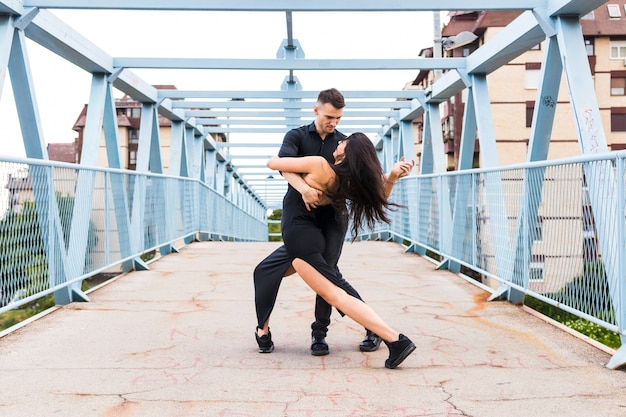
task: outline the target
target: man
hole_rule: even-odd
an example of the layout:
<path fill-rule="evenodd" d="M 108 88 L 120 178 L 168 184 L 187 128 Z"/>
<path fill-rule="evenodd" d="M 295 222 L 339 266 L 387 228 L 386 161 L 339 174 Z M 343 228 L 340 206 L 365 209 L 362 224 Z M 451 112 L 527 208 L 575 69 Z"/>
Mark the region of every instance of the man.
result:
<path fill-rule="evenodd" d="M 328 264 L 336 268 L 342 283 L 341 287 L 352 296 L 361 299 L 358 293 L 341 275 L 337 266 L 348 225 L 347 218 L 335 215 L 336 211 L 331 205 L 318 207 L 321 191 L 308 186 L 298 173 L 281 173 L 289 184 L 283 203 L 281 226 L 283 230 L 298 222 L 312 222 L 323 231 L 326 238 L 326 249 L 323 255 Z M 315 120 L 311 124 L 290 130 L 285 136 L 279 153 L 280 157 L 310 156 L 317 155 L 325 157 L 330 163 L 334 163 L 333 153 L 337 147 L 338 142 L 346 136 L 335 129 L 342 116 L 345 103 L 343 95 L 336 89 L 332 88 L 320 92 L 314 108 Z M 269 329 L 269 317 L 275 303 L 282 277 L 294 272 L 291 266 L 293 259 L 283 245 L 258 264 L 254 272 L 255 299 L 258 324 L 255 336 L 261 353 L 273 352 L 274 346 Z M 317 356 L 329 354 L 329 348 L 326 339 L 332 308 L 325 300 L 316 295 L 315 312 L 315 320 L 311 326 L 312 331 L 311 354 Z M 366 336 L 359 346 L 360 351 L 369 352 L 379 349 L 382 338 L 366 330 Z"/>

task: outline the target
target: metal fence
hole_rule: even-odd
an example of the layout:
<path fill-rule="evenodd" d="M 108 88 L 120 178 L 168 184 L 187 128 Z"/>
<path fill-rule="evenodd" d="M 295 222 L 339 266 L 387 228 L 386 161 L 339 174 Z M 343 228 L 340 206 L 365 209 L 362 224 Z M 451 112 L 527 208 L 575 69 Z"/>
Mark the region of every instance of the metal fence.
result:
<path fill-rule="evenodd" d="M 239 201 L 239 206 L 197 180 L 153 174 L 140 174 L 133 171 L 81 167 L 77 165 L 26 159 L 4 158 L 0 162 L 0 289 L 0 313 L 17 307 L 51 293 L 59 305 L 82 296 L 80 288 L 82 280 L 105 271 L 141 268 L 143 254 L 165 254 L 196 239 L 267 241 L 267 225 L 264 208 L 253 199 Z"/>
<path fill-rule="evenodd" d="M 404 207 L 391 213 L 392 223 L 363 234 L 362 239 L 385 236 L 406 244 L 412 252 L 435 254 L 454 273 L 463 267 L 477 275 L 476 283 L 493 293 L 492 298 L 507 296 L 512 302 L 520 302 L 527 294 L 620 334 L 623 345 L 608 365 L 623 364 L 626 315 L 626 266 L 625 151 L 599 155 L 496 168 L 407 177 L 398 182 L 390 199 Z M 80 295 L 79 285 L 83 279 L 114 267 L 141 268 L 141 255 L 150 252 L 165 254 L 195 239 L 268 241 L 268 224 L 263 206 L 238 195 L 236 203 L 196 180 L 108 169 L 89 169 L 74 165 L 28 160 L 0 161 L 0 182 L 5 184 L 0 195 L 0 313 L 54 292 L 57 303 L 67 302 Z"/>
<path fill-rule="evenodd" d="M 392 213 L 392 224 L 364 234 L 362 238 L 367 239 L 387 234 L 394 240 L 401 241 L 418 253 L 425 254 L 429 251 L 441 260 L 443 265 L 458 273 L 462 265 L 480 276 L 476 280 L 493 293 L 492 298 L 506 296 L 513 302 L 520 303 L 526 294 L 620 334 L 622 340 L 621 357 L 626 338 L 626 277 L 624 172 L 626 152 L 615 152 L 593 157 L 583 157 L 506 167 L 403 178 L 396 186 L 390 200 L 406 206 Z"/>

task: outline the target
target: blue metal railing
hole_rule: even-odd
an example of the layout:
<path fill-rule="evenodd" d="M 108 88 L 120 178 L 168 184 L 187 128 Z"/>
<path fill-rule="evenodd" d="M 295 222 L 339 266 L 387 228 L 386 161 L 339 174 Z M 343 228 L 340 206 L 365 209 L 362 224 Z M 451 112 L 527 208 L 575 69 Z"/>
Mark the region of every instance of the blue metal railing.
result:
<path fill-rule="evenodd" d="M 361 239 L 388 237 L 409 246 L 409 250 L 424 254 L 429 251 L 442 258 L 442 265 L 457 273 L 462 265 L 481 275 L 480 285 L 492 292 L 492 299 L 503 296 L 516 303 L 521 303 L 523 295 L 529 295 L 620 334 L 622 345 L 608 366 L 618 366 L 626 361 L 624 349 L 626 338 L 626 299 L 625 196 L 624 189 L 626 152 L 613 152 L 608 154 L 523 164 L 513 166 L 402 178 L 395 188 L 390 200 L 405 205 L 403 209 L 393 212 L 391 226 L 384 225 L 363 235 Z"/>
<path fill-rule="evenodd" d="M 492 299 L 505 296 L 518 304 L 524 295 L 529 295 L 620 334 L 623 344 L 607 366 L 617 366 L 626 362 L 624 350 L 626 314 L 626 250 L 625 151 L 606 154 L 501 167 L 402 178 L 396 186 L 390 199 L 405 206 L 391 213 L 392 223 L 363 234 L 362 239 L 385 236 L 404 243 L 412 250 L 423 255 L 428 251 L 439 256 L 443 265 L 458 273 L 462 266 L 480 275 L 476 283 L 491 292 Z M 75 165 L 29 160 L 7 160 L 0 163 L 0 179 L 6 186 L 0 199 L 0 243 L 1 313 L 50 293 L 62 303 L 80 295 L 76 287 L 83 279 L 110 269 L 141 267 L 140 255 L 157 250 L 163 255 L 195 239 L 267 241 L 268 225 L 263 207 L 245 201 L 240 205 L 253 207 L 245 210 L 197 180 L 109 169 L 90 169 Z"/>
<path fill-rule="evenodd" d="M 77 165 L 27 159 L 2 158 L 0 165 L 0 313 L 20 306 L 54 292 L 56 303 L 62 304 L 81 297 L 80 285 L 83 280 L 104 271 L 118 271 L 142 267 L 141 255 L 158 251 L 163 255 L 196 239 L 247 241 L 267 241 L 267 224 L 263 207 L 252 200 L 247 202 L 248 210 L 243 209 L 201 182 L 193 179 L 102 168 L 87 168 Z"/>

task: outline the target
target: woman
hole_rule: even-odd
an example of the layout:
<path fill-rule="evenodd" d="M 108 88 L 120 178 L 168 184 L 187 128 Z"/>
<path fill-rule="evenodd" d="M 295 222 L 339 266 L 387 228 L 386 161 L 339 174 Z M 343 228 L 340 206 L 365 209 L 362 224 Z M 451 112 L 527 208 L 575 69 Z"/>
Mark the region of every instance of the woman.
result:
<path fill-rule="evenodd" d="M 332 204 L 340 211 L 347 210 L 352 223 L 352 238 L 355 239 L 362 225 L 373 226 L 378 222 L 390 222 L 386 210 L 397 205 L 390 203 L 387 199 L 396 179 L 410 172 L 413 164 L 402 161 L 396 164 L 389 176 L 385 178 L 374 146 L 369 138 L 363 133 L 354 133 L 345 140 L 340 142 L 334 155 L 337 162 L 332 166 L 323 157 L 315 156 L 292 158 L 273 158 L 266 164 L 269 168 L 280 171 L 301 173 L 307 185 L 322 190 L 324 204 Z M 335 269 L 328 265 L 324 258 L 325 240 L 321 230 L 308 222 L 303 222 L 293 219 L 294 223 L 283 236 L 284 243 L 287 250 L 295 259 L 292 264 L 295 270 L 310 287 L 330 304 L 363 326 L 381 337 L 389 349 L 389 356 L 384 365 L 391 369 L 395 368 L 415 349 L 415 345 L 405 336 L 392 329 L 365 303 L 349 294 L 339 286 Z"/>

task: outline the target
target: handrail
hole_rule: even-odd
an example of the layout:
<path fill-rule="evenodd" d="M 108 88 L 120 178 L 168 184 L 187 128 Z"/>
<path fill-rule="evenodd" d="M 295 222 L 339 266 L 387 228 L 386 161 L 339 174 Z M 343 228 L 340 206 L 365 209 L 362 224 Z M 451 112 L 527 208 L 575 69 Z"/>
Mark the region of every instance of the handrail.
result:
<path fill-rule="evenodd" d="M 526 294 L 619 334 L 623 344 L 607 367 L 616 367 L 626 362 L 625 344 L 626 338 L 626 276 L 624 235 L 626 231 L 624 182 L 626 153 L 622 151 L 494 168 L 451 172 L 403 178 L 397 184 L 391 196 L 392 201 L 402 204 L 405 208 L 392 212 L 392 223 L 363 233 L 360 239 L 372 239 L 384 236 L 407 245 L 407 250 L 436 257 L 441 264 L 454 272 L 464 271 L 475 277 L 474 282 L 492 291 L 491 299 L 505 298 L 517 304 L 522 303 Z"/>
<path fill-rule="evenodd" d="M 54 292 L 56 304 L 87 299 L 81 290 L 81 281 L 104 271 L 124 271 L 147 267 L 142 259 L 148 254 L 164 255 L 195 240 L 267 241 L 267 225 L 262 206 L 251 200 L 238 201 L 240 205 L 195 179 L 115 169 L 92 167 L 43 160 L 2 157 L 0 161 L 0 181 L 4 182 L 0 196 L 0 304 L 0 314 Z M 85 205 L 75 204 L 79 195 Z"/>

